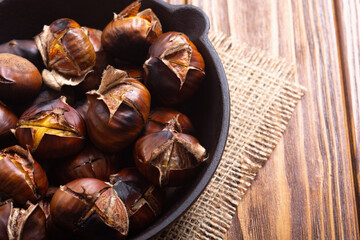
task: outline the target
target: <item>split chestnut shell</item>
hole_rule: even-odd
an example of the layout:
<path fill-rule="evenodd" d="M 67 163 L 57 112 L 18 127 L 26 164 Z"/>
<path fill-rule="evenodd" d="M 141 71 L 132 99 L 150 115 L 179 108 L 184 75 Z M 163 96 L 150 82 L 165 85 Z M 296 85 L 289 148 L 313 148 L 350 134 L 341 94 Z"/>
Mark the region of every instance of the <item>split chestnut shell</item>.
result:
<path fill-rule="evenodd" d="M 143 84 L 136 80 L 128 77 L 126 72 L 108 66 L 107 70 L 104 72 L 102 81 L 98 90 L 89 92 L 87 94 L 89 106 L 85 119 L 89 137 L 93 144 L 101 150 L 108 152 L 116 152 L 128 146 L 140 133 L 144 126 L 149 114 L 151 97 L 149 92 Z"/>
<path fill-rule="evenodd" d="M 33 154 L 42 159 L 51 159 L 64 157 L 78 153 L 83 148 L 86 132 L 85 122 L 78 112 L 66 103 L 66 97 L 61 97 L 58 99 L 40 103 L 31 107 L 24 112 L 20 118 L 15 131 L 15 135 L 19 142 L 24 147 L 28 145 Z"/>
<path fill-rule="evenodd" d="M 19 146 L 14 146 L 7 148 L 0 151 L 0 192 L 4 193 L 16 201 L 15 202 L 22 205 L 29 201 L 36 204 L 45 194 L 48 188 L 48 182 L 46 174 L 42 168 L 33 158 L 29 151 L 24 149 Z"/>

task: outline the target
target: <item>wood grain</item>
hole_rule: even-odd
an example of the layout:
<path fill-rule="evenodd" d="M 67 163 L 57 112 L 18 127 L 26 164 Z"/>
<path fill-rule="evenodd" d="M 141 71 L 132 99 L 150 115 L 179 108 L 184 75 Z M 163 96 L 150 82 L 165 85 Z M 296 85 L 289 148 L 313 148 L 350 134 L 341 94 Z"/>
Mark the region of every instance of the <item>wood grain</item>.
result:
<path fill-rule="evenodd" d="M 360 239 L 359 232 L 358 211 L 356 202 L 354 169 L 359 175 L 360 163 L 358 154 L 360 149 L 359 140 L 359 106 L 360 86 L 355 82 L 359 79 L 359 35 L 360 9 L 358 0 L 240 0 L 194 0 L 186 2 L 203 8 L 210 18 L 212 29 L 224 32 L 243 42 L 255 47 L 259 47 L 277 56 L 283 57 L 297 65 L 296 81 L 308 88 L 306 94 L 297 108 L 282 139 L 264 168 L 260 170 L 258 177 L 238 207 L 238 219 L 234 219 L 233 224 L 227 236 L 228 240 L 243 239 Z M 187 3 L 184 1 L 168 1 L 176 4 Z M 352 156 L 357 160 L 353 165 Z"/>

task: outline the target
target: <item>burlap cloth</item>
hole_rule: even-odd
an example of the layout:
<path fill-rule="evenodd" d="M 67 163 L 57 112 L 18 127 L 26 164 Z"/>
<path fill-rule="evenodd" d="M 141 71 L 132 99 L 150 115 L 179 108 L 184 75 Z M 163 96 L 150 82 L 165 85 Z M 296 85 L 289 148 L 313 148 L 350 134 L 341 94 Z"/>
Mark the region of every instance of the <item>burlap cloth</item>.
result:
<path fill-rule="evenodd" d="M 230 226 L 240 200 L 252 183 L 259 170 L 266 162 L 282 135 L 297 103 L 303 94 L 304 89 L 293 82 L 295 67 L 284 60 L 273 57 L 261 50 L 242 45 L 221 33 L 210 32 L 209 37 L 221 59 L 226 73 L 230 91 L 231 105 L 231 116 L 229 133 L 224 153 L 215 174 L 209 184 L 199 198 L 190 208 L 187 212 L 154 239 L 222 239 Z"/>

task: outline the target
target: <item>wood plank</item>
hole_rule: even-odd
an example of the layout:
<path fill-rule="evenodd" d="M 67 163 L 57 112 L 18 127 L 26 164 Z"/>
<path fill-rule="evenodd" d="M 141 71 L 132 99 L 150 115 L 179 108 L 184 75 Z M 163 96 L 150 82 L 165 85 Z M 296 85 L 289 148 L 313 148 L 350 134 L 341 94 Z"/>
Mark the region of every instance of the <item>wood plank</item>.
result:
<path fill-rule="evenodd" d="M 244 0 L 240 1 L 234 0 L 193 0 L 189 3 L 199 6 L 209 15 L 213 29 L 221 30 L 246 43 L 258 47 L 296 63 L 298 70 L 296 81 L 307 87 L 308 91 L 296 110 L 281 141 L 264 168 L 260 170 L 258 177 L 238 207 L 238 219 L 234 220 L 227 239 L 267 239 L 360 239 L 359 234 L 354 182 L 345 99 L 339 48 L 333 2 L 329 0 Z M 358 27 L 359 18 L 352 25 Z"/>
<path fill-rule="evenodd" d="M 359 84 L 360 76 L 360 30 L 359 26 L 360 22 L 360 2 L 355 0 L 336 0 L 335 5 L 336 15 L 338 24 L 339 38 L 341 53 L 343 75 L 345 87 L 345 93 L 349 119 L 350 133 L 353 160 L 354 162 L 357 198 L 358 205 L 360 200 L 360 82 Z"/>

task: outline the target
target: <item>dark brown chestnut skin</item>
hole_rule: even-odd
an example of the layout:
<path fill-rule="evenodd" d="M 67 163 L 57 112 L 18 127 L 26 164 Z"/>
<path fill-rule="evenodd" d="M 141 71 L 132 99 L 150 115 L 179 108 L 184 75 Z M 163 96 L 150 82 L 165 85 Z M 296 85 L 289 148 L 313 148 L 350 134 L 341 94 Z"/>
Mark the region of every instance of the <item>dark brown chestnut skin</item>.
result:
<path fill-rule="evenodd" d="M 53 172 L 56 177 L 56 182 L 60 184 L 65 184 L 73 180 L 80 178 L 96 178 L 104 181 L 108 180 L 110 175 L 115 173 L 119 171 L 121 165 L 117 162 L 121 162 L 119 155 L 111 154 L 105 154 L 89 143 L 79 154 L 63 161 L 56 166 Z"/>
<path fill-rule="evenodd" d="M 8 109 L 5 105 L 0 102 L 0 140 L 7 138 L 11 133 L 11 131 L 10 130 L 15 128 L 18 121 L 18 119 L 16 115 Z"/>
<path fill-rule="evenodd" d="M 0 204 L 0 239 L 5 240 L 9 239 L 10 240 L 47 240 L 46 231 L 46 219 L 44 213 L 38 204 L 34 205 L 29 203 L 27 207 L 23 209 L 21 208 L 15 208 L 12 201 L 7 201 Z"/>
<path fill-rule="evenodd" d="M 89 38 L 89 39 L 93 46 L 96 54 L 96 62 L 92 72 L 91 72 L 85 77 L 84 81 L 80 83 L 78 88 L 79 88 L 80 93 L 84 93 L 88 91 L 93 90 L 98 88 L 100 84 L 103 72 L 106 68 L 106 67 L 112 63 L 111 59 L 107 53 L 106 53 L 101 44 L 101 39 L 102 31 L 97 29 L 82 27 L 82 28 L 87 34 Z"/>
<path fill-rule="evenodd" d="M 15 131 L 15 135 L 21 145 L 25 146 L 29 145 L 30 149 L 34 155 L 40 159 L 49 159 L 60 158 L 76 154 L 81 151 L 85 143 L 86 127 L 83 119 L 76 110 L 66 103 L 66 97 L 61 97 L 58 99 L 40 103 L 31 107 L 24 112 L 20 118 Z"/>
<path fill-rule="evenodd" d="M 25 103 L 33 98 L 40 92 L 42 84 L 42 79 L 40 73 L 36 67 L 31 62 L 26 59 L 12 54 L 6 53 L 0 53 L 0 100 L 8 104 L 14 104 Z"/>
<path fill-rule="evenodd" d="M 42 56 L 45 66 L 52 70 L 50 71 L 45 69 L 42 73 L 44 81 L 48 86 L 56 90 L 60 90 L 65 85 L 75 86 L 82 82 L 87 74 L 91 71 L 95 64 L 96 60 L 96 54 L 93 46 L 88 36 L 78 23 L 71 19 L 67 18 L 61 18 L 53 22 L 48 26 L 44 26 L 43 30 L 39 35 L 35 37 L 35 42 Z"/>
<path fill-rule="evenodd" d="M 19 146 L 14 146 L 7 148 L 0 151 L 0 192 L 4 193 L 13 199 L 19 204 L 22 205 L 29 201 L 33 203 L 37 203 L 47 191 L 48 187 L 48 182 L 46 174 L 42 167 L 34 160 L 29 150 L 24 149 Z"/>
<path fill-rule="evenodd" d="M 141 1 L 135 1 L 117 15 L 115 14 L 113 20 L 104 28 L 101 40 L 104 49 L 115 57 L 124 62 L 130 62 L 142 64 L 145 60 L 149 46 L 153 43 L 162 32 L 162 28 L 159 20 L 155 14 L 151 9 L 146 9 L 140 12 L 139 9 L 141 5 Z"/>
<path fill-rule="evenodd" d="M 130 78 L 133 78 L 141 82 L 142 84 L 144 81 L 144 79 L 145 73 L 143 68 L 139 66 L 133 65 L 125 65 L 118 68 L 126 72 Z"/>
<path fill-rule="evenodd" d="M 168 106 L 181 103 L 190 98 L 196 92 L 203 80 L 205 75 L 205 66 L 203 58 L 195 46 L 184 33 L 176 32 L 168 32 L 163 34 L 153 43 L 149 49 L 149 56 L 144 65 L 145 75 L 145 84 L 151 93 L 153 98 L 160 104 Z"/>
<path fill-rule="evenodd" d="M 200 144 L 197 139 L 190 135 L 182 133 L 178 133 L 174 131 L 166 129 L 162 131 L 146 135 L 137 141 L 134 148 L 134 161 L 139 171 L 151 182 L 162 187 L 177 187 L 182 186 L 190 182 L 194 179 L 202 164 L 206 159 L 206 150 Z"/>
<path fill-rule="evenodd" d="M 165 194 L 160 188 L 148 182 L 139 172 L 136 168 L 126 168 L 115 174 L 110 176 L 110 182 L 119 197 L 123 200 L 128 212 L 130 223 L 130 230 L 135 231 L 143 229 L 156 220 L 161 213 L 165 202 Z"/>
<path fill-rule="evenodd" d="M 101 150 L 109 153 L 118 151 L 126 147 L 134 141 L 141 132 L 148 117 L 150 110 L 150 103 L 151 99 L 150 94 L 144 85 L 135 79 L 128 78 L 126 72 L 108 66 L 105 72 L 100 86 L 98 90 L 89 92 L 87 94 L 89 105 L 85 119 L 89 137 L 93 144 Z"/>
<path fill-rule="evenodd" d="M 50 204 L 50 214 L 53 223 L 57 226 L 71 232 L 80 237 L 87 239 L 121 239 L 127 235 L 129 227 L 129 221 L 125 206 L 110 185 L 100 180 L 92 178 L 81 178 L 68 183 L 64 186 L 60 186 L 59 190 L 55 192 Z"/>
<path fill-rule="evenodd" d="M 144 131 L 144 135 L 145 135 L 161 131 L 166 128 L 180 133 L 193 134 L 194 130 L 193 126 L 189 118 L 184 114 L 174 109 L 168 108 L 158 108 L 151 111 Z"/>
<path fill-rule="evenodd" d="M 40 53 L 34 41 L 35 40 L 11 40 L 11 41 L 4 43 L 0 45 L 0 53 L 8 53 L 16 55 L 24 58 L 28 60 L 34 64 L 38 69 L 38 70 L 42 70 L 44 67 Z"/>

